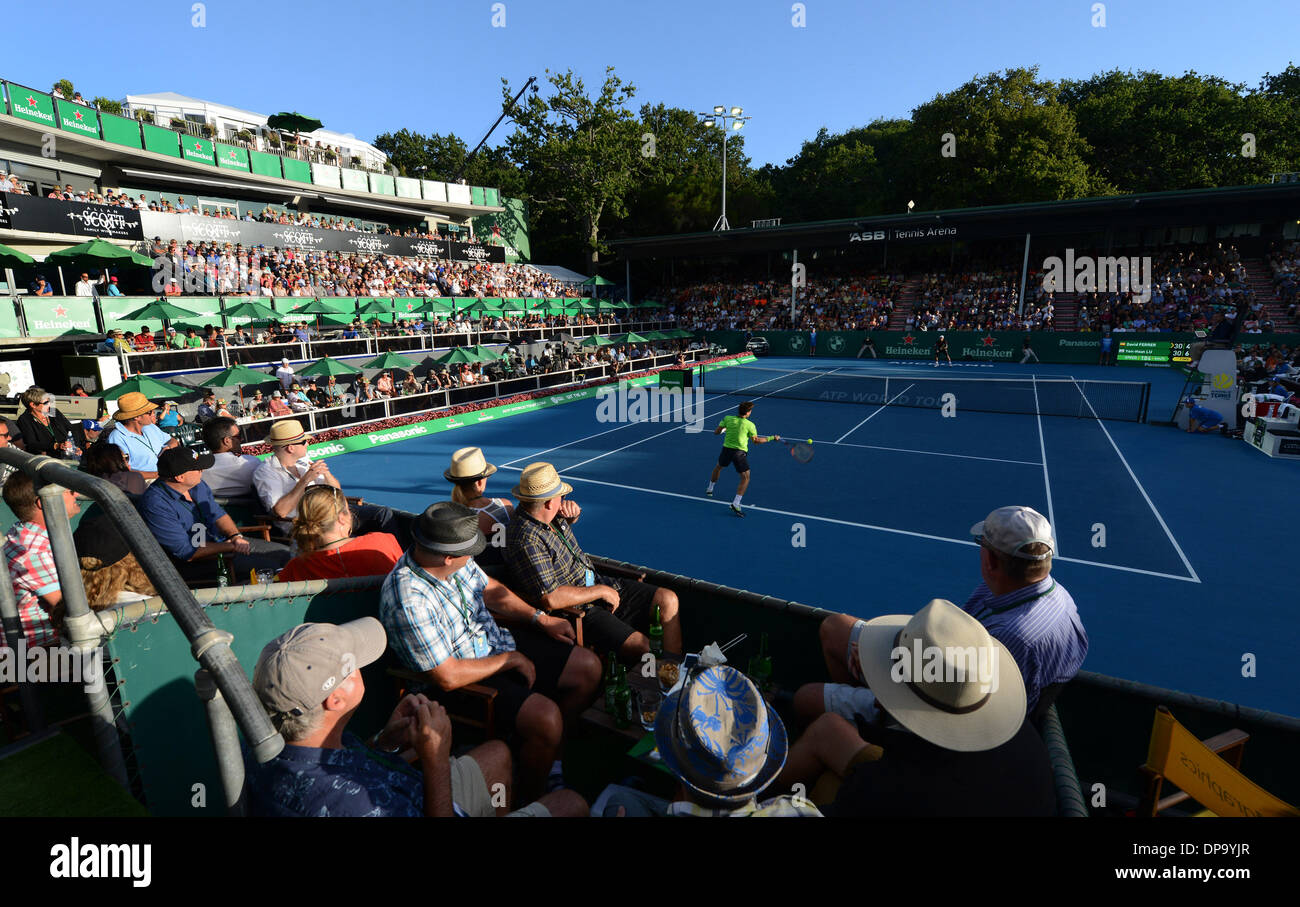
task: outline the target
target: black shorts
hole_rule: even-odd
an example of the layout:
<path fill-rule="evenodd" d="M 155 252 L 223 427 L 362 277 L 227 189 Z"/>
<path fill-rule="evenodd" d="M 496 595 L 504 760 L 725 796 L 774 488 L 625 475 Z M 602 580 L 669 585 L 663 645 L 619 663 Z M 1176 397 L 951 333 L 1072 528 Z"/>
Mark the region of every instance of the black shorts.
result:
<path fill-rule="evenodd" d="M 743 473 L 748 472 L 750 468 L 747 459 L 747 452 L 732 448 L 724 447 L 721 452 L 718 459 L 718 466 L 725 467 L 730 464 L 734 464 L 735 468 L 738 473 Z"/>
<path fill-rule="evenodd" d="M 618 580 L 597 575 L 597 582 L 617 588 L 620 595 L 620 603 L 616 612 L 610 612 L 604 602 L 598 603 L 585 612 L 583 620 L 584 643 L 593 648 L 603 657 L 607 652 L 618 650 L 635 631 L 648 632 L 653 598 L 659 587 L 650 584 L 628 580 Z"/>
<path fill-rule="evenodd" d="M 530 695 L 537 693 L 555 700 L 558 695 L 559 681 L 565 666 L 575 650 L 575 645 L 561 642 L 530 626 L 511 630 L 518 650 L 532 661 L 537 674 L 532 688 L 526 686 L 520 674 L 515 670 L 504 671 L 478 682 L 499 691 L 494 702 L 494 717 L 497 729 L 501 732 L 513 731 L 518 714 Z"/>

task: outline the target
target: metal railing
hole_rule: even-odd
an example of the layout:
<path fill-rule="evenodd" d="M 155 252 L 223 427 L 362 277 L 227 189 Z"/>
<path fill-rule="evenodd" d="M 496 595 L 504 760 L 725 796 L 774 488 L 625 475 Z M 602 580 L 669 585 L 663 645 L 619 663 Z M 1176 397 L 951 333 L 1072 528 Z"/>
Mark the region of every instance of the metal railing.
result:
<path fill-rule="evenodd" d="M 188 640 L 197 663 L 208 672 L 223 695 L 259 763 L 267 761 L 279 753 L 285 743 L 273 727 L 230 647 L 230 635 L 216 628 L 124 493 L 106 480 L 85 474 L 54 458 L 29 454 L 14 447 L 0 448 L 0 462 L 17 468 L 31 476 L 41 500 L 66 615 L 63 632 L 75 650 L 88 654 L 102 647 L 109 632 L 88 604 L 69 518 L 61 500 L 64 489 L 70 489 L 96 502 L 112 520 Z M 85 689 L 99 760 L 106 772 L 124 786 L 128 786 L 125 760 L 107 683 L 87 683 Z M 13 648 L 23 636 L 7 571 L 0 571 L 5 591 L 0 591 L 0 609 L 6 638 Z M 20 699 L 25 710 L 32 698 L 20 682 Z M 38 726 L 43 720 L 38 709 L 33 718 Z"/>

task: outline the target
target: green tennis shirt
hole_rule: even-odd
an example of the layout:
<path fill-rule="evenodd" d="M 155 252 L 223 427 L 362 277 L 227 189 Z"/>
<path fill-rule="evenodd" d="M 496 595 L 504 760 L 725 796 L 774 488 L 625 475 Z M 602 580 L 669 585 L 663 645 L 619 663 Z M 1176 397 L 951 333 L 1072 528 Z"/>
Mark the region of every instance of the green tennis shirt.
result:
<path fill-rule="evenodd" d="M 755 425 L 749 420 L 736 415 L 730 415 L 722 418 L 721 425 L 725 428 L 724 447 L 747 451 L 749 439 L 758 435 Z"/>

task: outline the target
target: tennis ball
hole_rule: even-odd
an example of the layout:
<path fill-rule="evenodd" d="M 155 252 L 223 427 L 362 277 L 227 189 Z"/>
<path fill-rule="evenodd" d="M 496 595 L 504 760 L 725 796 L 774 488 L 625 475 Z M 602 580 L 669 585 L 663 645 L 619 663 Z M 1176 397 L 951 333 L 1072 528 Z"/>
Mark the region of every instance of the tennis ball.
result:
<path fill-rule="evenodd" d="M 807 441 L 807 443 L 811 445 L 813 442 L 813 441 L 810 437 Z"/>

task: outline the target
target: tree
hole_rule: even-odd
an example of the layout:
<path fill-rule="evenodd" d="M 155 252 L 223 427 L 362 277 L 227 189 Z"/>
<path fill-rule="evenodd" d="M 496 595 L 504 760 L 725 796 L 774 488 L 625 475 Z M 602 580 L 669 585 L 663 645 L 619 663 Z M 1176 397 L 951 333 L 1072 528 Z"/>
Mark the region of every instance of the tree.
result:
<path fill-rule="evenodd" d="M 466 143 L 453 133 L 424 135 L 403 129 L 394 134 L 386 133 L 377 137 L 373 144 L 385 154 L 402 175 L 448 182 L 463 170 L 467 184 L 497 188 L 504 195 L 516 195 L 523 191 L 523 179 L 505 149 L 485 147 L 467 164 L 468 150 Z"/>
<path fill-rule="evenodd" d="M 578 241 L 588 270 L 594 274 L 601 253 L 607 249 L 601 242 L 602 226 L 607 220 L 627 215 L 627 200 L 638 180 L 652 170 L 651 158 L 643 157 L 640 127 L 627 106 L 635 94 L 635 85 L 623 83 L 614 73 L 613 67 L 607 67 L 604 84 L 595 99 L 588 96 L 584 83 L 571 72 L 546 74 L 554 91 L 546 98 L 531 92 L 523 102 L 514 102 L 510 84 L 503 79 L 503 107 L 516 128 L 506 141 L 511 156 L 523 170 L 531 209 L 542 219 L 562 218 L 567 224 L 570 237 Z"/>
<path fill-rule="evenodd" d="M 70 100 L 73 96 L 75 92 L 73 83 L 67 79 L 60 79 L 53 83 L 52 92 L 62 93 L 63 97 Z"/>
<path fill-rule="evenodd" d="M 94 106 L 101 112 L 118 115 L 122 115 L 122 104 L 118 101 L 103 97 L 96 97 L 93 102 Z"/>

